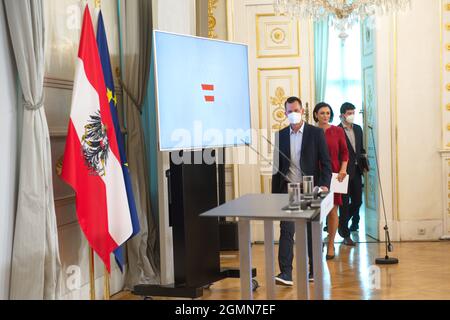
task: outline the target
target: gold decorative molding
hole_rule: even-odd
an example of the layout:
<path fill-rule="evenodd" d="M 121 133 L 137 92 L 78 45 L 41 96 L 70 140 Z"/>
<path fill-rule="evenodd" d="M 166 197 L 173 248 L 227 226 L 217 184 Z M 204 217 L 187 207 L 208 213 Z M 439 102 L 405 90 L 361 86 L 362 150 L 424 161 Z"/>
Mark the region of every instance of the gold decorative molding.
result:
<path fill-rule="evenodd" d="M 447 125 L 447 130 L 450 131 L 450 123 L 448 124 Z"/>
<path fill-rule="evenodd" d="M 310 66 L 314 66 L 315 64 L 315 57 L 314 34 L 314 23 L 313 19 L 309 19 L 308 28 L 308 44 L 309 50 Z M 310 68 L 310 76 L 309 74 L 310 82 L 310 97 L 311 105 L 313 106 L 317 103 L 315 96 L 315 68 L 311 67 Z M 307 118 L 308 122 L 312 120 L 309 117 L 309 107 L 308 105 L 306 110 L 307 114 Z"/>
<path fill-rule="evenodd" d="M 447 63 L 445 67 L 447 71 L 450 71 L 450 63 L 449 63 L 448 64 Z"/>
<path fill-rule="evenodd" d="M 444 15 L 443 11 L 444 7 L 444 3 L 443 0 L 438 0 L 440 1 L 439 12 L 439 24 L 440 26 L 439 31 L 440 47 L 439 62 L 440 66 L 439 79 L 439 98 L 441 106 L 441 113 L 444 117 L 444 103 L 447 103 L 447 101 L 444 102 L 444 92 L 443 88 L 444 78 L 444 64 L 445 66 L 444 59 L 444 36 L 443 27 Z M 442 127 L 441 134 L 441 144 L 444 145 L 445 137 L 444 129 Z M 447 51 L 450 51 L 450 43 L 445 43 L 445 47 Z M 446 67 L 447 71 L 449 71 L 447 68 L 448 64 Z M 448 104 L 447 107 L 448 109 Z"/>
<path fill-rule="evenodd" d="M 448 44 L 446 44 L 446 48 L 449 52 L 450 50 L 450 43 Z"/>
<path fill-rule="evenodd" d="M 450 31 L 450 23 L 446 23 L 448 24 L 445 24 L 445 29 L 448 31 Z"/>
<path fill-rule="evenodd" d="M 450 11 L 450 3 L 448 3 L 445 5 L 445 9 L 448 11 Z"/>
<path fill-rule="evenodd" d="M 214 39 L 218 38 L 218 36 L 215 31 L 215 28 L 217 24 L 217 21 L 214 15 L 214 11 L 217 7 L 218 0 L 208 0 L 208 37 L 210 38 L 214 38 Z"/>
<path fill-rule="evenodd" d="M 286 34 L 285 31 L 280 28 L 274 28 L 271 33 L 271 37 L 272 41 L 278 44 L 282 43 L 285 39 L 286 38 Z"/>
<path fill-rule="evenodd" d="M 391 84 L 391 92 L 393 92 L 394 108 L 395 130 L 395 180 L 393 188 L 395 189 L 395 213 L 394 213 L 396 221 L 400 221 L 401 217 L 400 212 L 400 200 L 399 165 L 399 158 L 398 135 L 398 26 L 397 15 L 395 12 L 393 15 L 393 26 L 394 58 L 393 68 L 394 72 L 394 80 Z M 442 69 L 441 72 L 442 75 Z M 442 85 L 441 88 L 442 91 Z"/>
<path fill-rule="evenodd" d="M 450 111 L 450 103 L 446 105 L 446 109 L 449 111 Z"/>
<path fill-rule="evenodd" d="M 450 84 L 449 82 L 446 86 L 446 90 L 449 91 L 450 91 Z"/>
<path fill-rule="evenodd" d="M 258 91 L 259 113 L 259 121 L 260 129 L 263 129 L 262 116 L 261 118 L 262 112 L 262 107 L 263 109 L 262 102 L 263 102 L 261 90 L 262 86 L 261 85 L 261 72 L 266 71 L 292 70 L 296 70 L 298 73 L 298 84 L 299 88 L 298 93 L 299 97 L 301 97 L 301 71 L 300 67 L 279 67 L 281 68 L 273 67 L 268 68 L 258 68 Z M 272 104 L 272 101 L 267 101 L 271 106 L 275 106 L 275 110 L 278 110 L 279 108 L 278 104 Z M 277 88 L 274 93 L 274 97 L 277 98 L 277 90 L 279 95 L 281 95 L 281 91 Z M 287 98 L 286 96 L 285 99 L 282 103 L 281 106 L 284 114 L 284 102 Z M 285 91 L 282 87 L 283 92 L 283 96 L 285 95 Z M 279 102 L 279 100 L 274 100 L 274 102 Z M 291 88 L 291 91 L 294 92 L 293 88 Z M 272 97 L 267 97 L 271 100 Z M 266 111 L 269 113 L 270 109 Z M 274 113 L 273 116 L 277 116 Z M 281 129 L 285 127 L 281 127 Z M 269 129 L 269 127 L 266 128 Z M 291 85 L 292 87 L 292 82 Z"/>
<path fill-rule="evenodd" d="M 267 184 L 269 188 L 268 192 L 270 193 L 270 187 L 272 183 L 272 175 L 262 175 L 261 173 L 260 177 L 261 187 L 261 193 L 266 193 L 265 182 L 266 178 L 268 180 L 267 183 Z"/>
<path fill-rule="evenodd" d="M 276 15 L 272 13 L 265 13 L 263 14 L 256 14 L 256 42 L 257 58 L 272 58 L 295 57 L 300 57 L 300 34 L 299 23 L 294 20 L 280 21 L 276 23 L 272 22 L 271 21 L 270 25 L 276 25 L 287 24 L 289 29 L 288 34 L 282 29 L 276 26 L 268 35 L 264 33 L 265 36 L 269 36 L 272 41 L 278 44 L 282 43 L 286 38 L 291 40 L 291 42 L 294 41 L 292 34 L 292 25 L 293 23 L 297 34 L 296 43 L 290 43 L 290 48 L 289 46 L 279 47 L 271 50 L 292 49 L 295 44 L 296 53 L 276 54 L 261 54 L 261 44 L 263 40 L 261 39 L 260 24 L 260 19 L 266 17 L 275 17 Z"/>
<path fill-rule="evenodd" d="M 273 111 L 272 116 L 273 120 L 277 123 L 272 126 L 273 131 L 274 130 L 280 130 L 284 128 L 283 123 L 286 120 L 284 104 L 288 97 L 285 94 L 285 90 L 281 87 L 277 87 L 274 96 L 270 96 L 270 105 L 275 106 L 275 110 Z"/>
<path fill-rule="evenodd" d="M 304 107 L 305 109 L 305 118 L 307 123 L 309 123 L 311 119 L 310 108 L 310 106 L 308 102 L 306 102 Z"/>

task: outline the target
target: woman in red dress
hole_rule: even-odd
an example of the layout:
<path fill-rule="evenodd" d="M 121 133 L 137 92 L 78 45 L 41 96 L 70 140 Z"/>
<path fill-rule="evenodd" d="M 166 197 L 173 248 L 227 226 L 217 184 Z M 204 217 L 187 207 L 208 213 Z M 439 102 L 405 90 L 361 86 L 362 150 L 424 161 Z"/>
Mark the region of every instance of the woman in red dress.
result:
<path fill-rule="evenodd" d="M 332 108 L 328 104 L 321 102 L 314 109 L 313 116 L 319 127 L 323 129 L 325 133 L 326 141 L 328 146 L 333 172 L 338 174 L 337 178 L 341 183 L 347 174 L 347 166 L 349 157 L 345 134 L 342 128 L 330 124 L 333 120 L 334 115 Z M 334 241 L 339 222 L 338 214 L 337 211 L 339 206 L 342 205 L 342 199 L 341 194 L 335 193 L 334 196 L 334 206 L 327 218 L 328 234 L 328 242 L 326 259 L 329 260 L 335 258 Z"/>

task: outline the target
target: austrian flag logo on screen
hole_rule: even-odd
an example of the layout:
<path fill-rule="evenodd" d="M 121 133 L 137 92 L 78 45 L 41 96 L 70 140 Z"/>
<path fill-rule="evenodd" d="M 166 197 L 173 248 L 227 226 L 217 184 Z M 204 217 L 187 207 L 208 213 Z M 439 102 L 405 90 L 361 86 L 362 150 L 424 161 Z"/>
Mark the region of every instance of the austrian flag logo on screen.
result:
<path fill-rule="evenodd" d="M 214 85 L 210 84 L 202 84 L 202 89 L 205 94 L 205 101 L 211 103 L 215 101 L 214 90 Z"/>

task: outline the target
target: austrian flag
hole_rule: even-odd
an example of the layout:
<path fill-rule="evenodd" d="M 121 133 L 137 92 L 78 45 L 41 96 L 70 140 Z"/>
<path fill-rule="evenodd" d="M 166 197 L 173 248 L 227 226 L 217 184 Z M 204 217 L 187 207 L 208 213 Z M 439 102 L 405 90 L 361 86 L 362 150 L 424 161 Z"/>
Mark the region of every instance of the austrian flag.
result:
<path fill-rule="evenodd" d="M 133 231 L 124 179 L 122 172 L 121 161 L 114 125 L 110 110 L 102 67 L 93 28 L 90 12 L 87 5 L 84 14 L 74 84 L 70 119 L 63 162 L 62 177 L 76 192 L 76 207 L 79 223 L 90 245 L 104 262 L 110 272 L 110 255 L 113 251 L 130 238 Z"/>

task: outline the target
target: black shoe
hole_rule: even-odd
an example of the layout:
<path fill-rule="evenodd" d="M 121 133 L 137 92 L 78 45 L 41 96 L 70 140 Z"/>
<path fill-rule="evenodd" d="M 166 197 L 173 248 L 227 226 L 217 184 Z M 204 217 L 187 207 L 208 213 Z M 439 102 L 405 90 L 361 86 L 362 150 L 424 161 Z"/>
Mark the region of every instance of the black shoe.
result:
<path fill-rule="evenodd" d="M 290 276 L 284 273 L 280 273 L 279 275 L 275 277 L 275 281 L 277 285 L 289 286 L 293 286 L 292 276 Z"/>
<path fill-rule="evenodd" d="M 328 228 L 326 225 L 323 229 L 324 232 L 328 232 Z"/>
<path fill-rule="evenodd" d="M 351 232 L 355 232 L 359 230 L 359 228 L 358 224 L 352 224 L 349 229 Z"/>
<path fill-rule="evenodd" d="M 345 237 L 347 238 L 344 238 L 343 244 L 349 246 L 356 246 L 356 243 L 349 237 Z"/>
<path fill-rule="evenodd" d="M 326 260 L 331 260 L 335 258 L 335 254 L 331 255 L 326 254 L 328 255 L 326 255 Z M 335 249 L 334 250 L 335 252 Z"/>
<path fill-rule="evenodd" d="M 314 282 L 314 275 L 311 273 L 309 273 L 308 278 L 309 282 Z"/>

